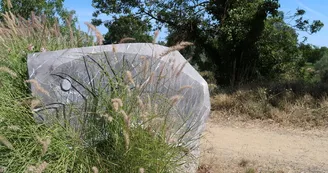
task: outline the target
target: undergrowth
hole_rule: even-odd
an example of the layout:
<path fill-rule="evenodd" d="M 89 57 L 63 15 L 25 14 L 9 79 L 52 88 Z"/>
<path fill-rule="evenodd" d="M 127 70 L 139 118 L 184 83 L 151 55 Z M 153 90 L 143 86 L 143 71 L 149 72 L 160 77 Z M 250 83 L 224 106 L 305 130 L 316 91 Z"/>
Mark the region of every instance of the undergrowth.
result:
<path fill-rule="evenodd" d="M 326 84 L 308 84 L 291 82 L 289 83 L 277 83 L 272 85 L 247 87 L 231 92 L 222 92 L 214 95 L 211 100 L 212 109 L 216 112 L 212 115 L 224 117 L 239 117 L 247 119 L 251 119 L 270 120 L 280 124 L 285 125 L 306 128 L 320 128 L 327 127 L 328 123 L 328 107 L 327 90 L 322 86 L 326 86 Z"/>

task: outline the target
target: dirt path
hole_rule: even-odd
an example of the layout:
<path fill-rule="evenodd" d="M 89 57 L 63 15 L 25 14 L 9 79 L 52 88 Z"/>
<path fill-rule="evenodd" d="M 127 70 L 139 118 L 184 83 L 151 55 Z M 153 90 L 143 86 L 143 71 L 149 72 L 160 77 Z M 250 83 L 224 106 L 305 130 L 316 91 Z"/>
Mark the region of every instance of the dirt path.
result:
<path fill-rule="evenodd" d="M 204 167 L 202 172 L 205 172 L 205 165 L 209 166 L 212 173 L 219 173 L 240 172 L 245 173 L 246 170 L 254 169 L 254 172 L 301 172 L 328 172 L 328 132 L 320 131 L 307 131 L 279 129 L 270 130 L 270 128 L 248 127 L 236 127 L 228 125 L 219 125 L 212 123 L 208 123 L 207 128 L 202 143 L 203 152 L 201 161 Z"/>

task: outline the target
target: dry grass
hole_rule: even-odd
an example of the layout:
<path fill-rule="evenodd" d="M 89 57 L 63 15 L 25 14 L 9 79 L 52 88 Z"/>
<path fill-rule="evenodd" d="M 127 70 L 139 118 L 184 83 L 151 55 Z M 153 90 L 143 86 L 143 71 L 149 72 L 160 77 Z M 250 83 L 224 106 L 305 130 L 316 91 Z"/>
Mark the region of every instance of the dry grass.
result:
<path fill-rule="evenodd" d="M 316 98 L 309 94 L 299 95 L 290 90 L 286 90 L 280 94 L 272 93 L 265 88 L 259 88 L 252 90 L 240 90 L 230 94 L 218 94 L 212 97 L 211 101 L 213 110 L 217 116 L 232 117 L 241 117 L 244 119 L 251 119 L 270 120 L 280 124 L 285 125 L 306 128 L 319 128 L 328 126 L 328 98 L 326 97 Z"/>

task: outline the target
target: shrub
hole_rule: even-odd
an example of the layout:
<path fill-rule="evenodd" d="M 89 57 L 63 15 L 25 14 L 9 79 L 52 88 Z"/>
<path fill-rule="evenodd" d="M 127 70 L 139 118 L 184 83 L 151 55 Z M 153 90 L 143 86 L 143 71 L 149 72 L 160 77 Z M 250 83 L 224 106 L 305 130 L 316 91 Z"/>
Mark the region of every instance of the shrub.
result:
<path fill-rule="evenodd" d="M 324 93 L 325 93 L 324 85 L 316 85 L 312 84 L 309 86 L 296 86 L 296 83 L 290 84 L 285 84 L 281 85 L 277 84 L 270 88 L 262 87 L 251 90 L 240 90 L 230 94 L 218 94 L 212 98 L 212 107 L 216 113 L 213 115 L 220 115 L 236 117 L 242 117 L 248 119 L 272 120 L 279 124 L 289 125 L 306 128 L 320 127 L 324 127 L 328 125 L 328 117 L 326 113 L 327 109 L 327 98 Z M 324 88 L 320 90 L 320 86 Z M 290 88 L 292 89 L 285 89 Z"/>
<path fill-rule="evenodd" d="M 325 54 L 320 60 L 316 62 L 315 67 L 315 69 L 319 71 L 320 77 L 322 82 L 326 82 L 327 84 L 328 80 L 328 54 Z"/>

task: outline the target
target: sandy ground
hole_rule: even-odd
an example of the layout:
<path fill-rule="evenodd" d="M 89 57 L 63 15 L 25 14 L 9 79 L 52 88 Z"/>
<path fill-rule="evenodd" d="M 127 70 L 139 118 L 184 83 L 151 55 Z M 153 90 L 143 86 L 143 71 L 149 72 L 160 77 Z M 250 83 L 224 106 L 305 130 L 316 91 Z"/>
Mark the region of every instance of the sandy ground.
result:
<path fill-rule="evenodd" d="M 230 124 L 208 122 L 202 143 L 201 169 L 200 173 L 223 173 L 238 172 L 245 173 L 247 170 L 254 169 L 254 172 L 282 172 L 286 173 L 303 172 L 305 173 L 312 172 L 328 173 L 328 131 L 320 130 L 314 130 L 308 131 L 293 129 L 278 128 L 271 125 L 256 125 Z"/>

